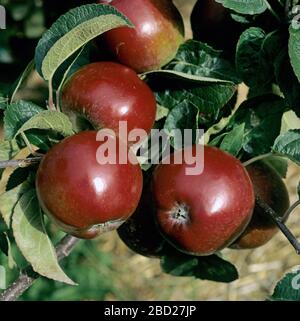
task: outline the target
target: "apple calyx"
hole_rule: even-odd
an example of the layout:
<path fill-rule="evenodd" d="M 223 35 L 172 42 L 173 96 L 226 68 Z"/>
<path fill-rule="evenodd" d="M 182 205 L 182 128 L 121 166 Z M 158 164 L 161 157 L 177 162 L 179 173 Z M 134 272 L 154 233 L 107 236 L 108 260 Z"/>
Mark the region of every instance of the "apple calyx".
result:
<path fill-rule="evenodd" d="M 177 203 L 174 207 L 170 212 L 171 218 L 178 224 L 186 224 L 190 219 L 189 211 L 189 207 L 184 203 Z"/>

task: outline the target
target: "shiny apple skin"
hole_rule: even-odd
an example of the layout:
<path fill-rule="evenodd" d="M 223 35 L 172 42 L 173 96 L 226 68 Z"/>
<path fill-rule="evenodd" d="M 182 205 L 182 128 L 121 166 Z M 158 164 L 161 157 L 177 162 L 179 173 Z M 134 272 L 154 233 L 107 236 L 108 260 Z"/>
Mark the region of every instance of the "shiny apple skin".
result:
<path fill-rule="evenodd" d="M 184 37 L 184 27 L 183 20 L 178 10 L 170 0 L 115 0 L 111 1 L 107 0 L 100 0 L 99 3 L 111 5 L 128 17 L 135 27 L 134 29 L 127 27 L 123 27 L 111 30 L 104 34 L 104 39 L 108 47 L 114 54 L 119 62 L 130 67 L 139 73 L 157 69 L 166 64 L 174 58 L 179 47 L 183 43 Z"/>
<path fill-rule="evenodd" d="M 263 162 L 256 162 L 246 167 L 253 184 L 255 193 L 257 195 L 267 204 L 281 217 L 283 217 L 290 205 L 289 196 L 287 189 L 283 181 L 276 171 L 268 165 Z M 243 233 L 230 247 L 236 249 L 253 249 L 264 245 L 272 239 L 279 230 L 278 228 L 258 206 L 255 206 L 254 212 L 251 220 L 245 231 Z M 289 219 L 286 216 L 284 220 Z"/>
<path fill-rule="evenodd" d="M 141 80 L 133 70 L 120 64 L 112 62 L 99 62 L 84 66 L 73 75 L 64 87 L 62 95 L 62 108 L 65 113 L 74 113 L 84 117 L 93 125 L 95 129 L 104 128 L 113 129 L 117 134 L 119 131 L 119 121 L 127 121 L 128 132 L 134 129 L 142 129 L 149 133 L 155 121 L 156 111 L 156 101 L 153 93 L 146 83 Z"/>
<path fill-rule="evenodd" d="M 96 159 L 96 152 L 103 142 L 96 142 L 97 131 L 86 131 L 65 139 L 51 149 L 44 157 L 37 172 L 36 183 L 38 197 L 43 210 L 63 230 L 69 233 L 82 238 L 92 238 L 104 230 L 110 230 L 108 224 L 116 228 L 128 218 L 136 210 L 142 191 L 142 173 L 139 165 L 127 164 L 108 164 L 100 165 Z M 119 140 L 114 138 L 118 145 Z M 117 147 L 117 157 L 119 149 Z"/>
<path fill-rule="evenodd" d="M 155 170 L 153 182 L 153 190 L 157 208 L 156 217 L 161 230 L 167 239 L 176 247 L 183 252 L 201 256 L 210 255 L 221 250 L 233 242 L 245 229 L 251 218 L 255 200 L 253 187 L 247 172 L 239 160 L 217 148 L 204 146 L 204 170 L 201 175 L 187 176 L 185 169 L 190 166 L 185 163 L 178 165 L 171 160 L 171 164 L 160 164 Z M 179 207 L 185 212 L 185 218 L 176 217 Z M 195 146 L 191 147 L 195 156 Z"/>

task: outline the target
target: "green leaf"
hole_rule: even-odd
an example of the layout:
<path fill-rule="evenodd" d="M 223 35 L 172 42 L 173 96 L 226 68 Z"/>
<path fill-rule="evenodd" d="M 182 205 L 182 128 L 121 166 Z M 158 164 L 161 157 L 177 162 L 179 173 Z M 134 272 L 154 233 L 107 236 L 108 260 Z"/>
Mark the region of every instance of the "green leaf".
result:
<path fill-rule="evenodd" d="M 231 63 L 222 57 L 222 52 L 214 49 L 206 44 L 193 40 L 189 40 L 182 45 L 181 45 L 175 57 L 164 69 L 176 71 L 191 75 L 224 80 L 231 81 L 237 83 L 241 82 L 237 75 L 235 69 L 231 64 Z"/>
<path fill-rule="evenodd" d="M 164 118 L 168 115 L 169 111 L 170 110 L 162 106 L 158 105 L 157 104 L 156 120 L 157 121 L 158 121 Z"/>
<path fill-rule="evenodd" d="M 267 8 L 266 1 L 264 0 L 216 0 L 216 2 L 220 3 L 226 8 L 233 10 L 238 13 L 242 14 L 246 14 L 253 15 L 263 13 Z"/>
<path fill-rule="evenodd" d="M 261 155 L 270 152 L 275 140 L 280 133 L 282 116 L 286 109 L 285 100 L 275 95 L 266 95 L 259 97 L 249 99 L 242 104 L 231 120 L 227 130 L 232 129 L 239 124 L 245 124 L 245 131 L 243 149 L 249 154 L 253 156 Z"/>
<path fill-rule="evenodd" d="M 10 175 L 6 185 L 6 191 L 12 190 L 27 180 L 28 177 L 30 172 L 30 168 L 29 167 L 25 167 L 25 168 L 20 167 L 20 168 L 15 169 L 11 175 Z"/>
<path fill-rule="evenodd" d="M 222 108 L 227 104 L 234 95 L 236 91 L 236 86 L 232 84 L 212 84 L 188 81 L 171 78 L 167 80 L 163 77 L 157 77 L 157 75 L 149 80 L 149 84 L 155 93 L 158 105 L 162 106 L 171 110 L 182 102 L 186 100 L 198 109 L 199 113 L 198 126 L 209 126 L 216 122 L 220 117 Z"/>
<path fill-rule="evenodd" d="M 285 98 L 291 109 L 295 111 L 298 117 L 300 117 L 300 106 L 299 102 L 300 100 L 300 85 L 298 80 L 292 68 L 289 57 L 288 53 L 287 48 L 280 51 L 274 61 L 274 65 L 276 80 L 280 88 L 283 93 Z"/>
<path fill-rule="evenodd" d="M 15 239 L 18 246 L 24 256 L 31 265 L 34 271 L 45 277 L 72 285 L 74 285 L 74 283 L 71 279 L 67 277 L 59 265 L 58 262 L 54 247 L 46 233 L 42 215 L 37 198 L 35 190 L 30 190 L 25 193 L 22 196 L 15 207 L 12 220 L 12 226 Z"/>
<path fill-rule="evenodd" d="M 198 265 L 198 259 L 197 257 L 181 255 L 176 255 L 178 256 L 163 256 L 161 259 L 161 266 L 163 271 L 173 276 L 190 276 L 188 277 L 194 276 L 194 270 Z"/>
<path fill-rule="evenodd" d="M 300 28 L 295 28 L 293 24 L 291 24 L 289 28 L 290 37 L 289 40 L 289 53 L 291 64 L 299 82 L 300 82 Z M 300 24 L 297 25 L 300 27 Z"/>
<path fill-rule="evenodd" d="M 19 148 L 15 140 L 9 140 L 11 141 L 6 141 L 0 142 L 0 161 L 6 161 L 11 159 L 18 153 L 19 149 Z"/>
<path fill-rule="evenodd" d="M 212 143 L 210 140 L 211 140 L 211 136 L 213 136 L 223 131 L 224 128 L 229 124 L 231 120 L 234 116 L 240 106 L 241 105 L 236 105 L 231 112 L 231 113 L 229 116 L 221 118 L 219 122 L 214 124 L 205 132 L 204 137 L 204 142 L 205 144 Z M 224 133 L 217 137 L 217 141 L 219 136 L 221 138 L 226 135 L 226 133 Z"/>
<path fill-rule="evenodd" d="M 3 219 L 8 228 L 11 224 L 11 219 L 13 212 L 14 208 L 20 197 L 20 194 L 21 188 L 19 185 L 18 187 L 5 193 L 0 196 L 0 212 Z"/>
<path fill-rule="evenodd" d="M 6 139 L 13 139 L 17 133 L 20 128 L 31 118 L 39 113 L 44 110 L 44 109 L 30 102 L 20 101 L 9 105 L 4 114 L 4 131 Z"/>
<path fill-rule="evenodd" d="M 7 239 L 6 235 L 5 233 L 0 231 L 0 251 L 3 253 L 7 256 L 8 256 L 9 245 Z"/>
<path fill-rule="evenodd" d="M 31 118 L 25 123 L 22 126 L 17 132 L 16 135 L 20 134 L 22 132 L 33 129 L 46 130 L 52 130 L 65 136 L 69 136 L 73 134 L 72 124 L 68 117 L 64 114 L 57 111 L 53 111 L 45 110 Z"/>
<path fill-rule="evenodd" d="M 278 29 L 274 31 L 271 31 L 273 32 L 267 34 L 263 42 L 262 46 L 262 50 L 266 58 L 267 59 L 272 62 L 274 61 L 278 54 L 282 49 L 286 47 L 286 41 L 287 43 L 286 35 L 286 31 L 284 30 Z"/>
<path fill-rule="evenodd" d="M 221 149 L 233 155 L 233 156 L 237 156 L 242 148 L 243 146 L 245 128 L 245 124 L 243 123 L 235 127 L 228 133 L 227 133 L 222 142 L 220 146 Z"/>
<path fill-rule="evenodd" d="M 5 110 L 7 108 L 9 99 L 0 93 L 0 110 Z"/>
<path fill-rule="evenodd" d="M 37 129 L 31 129 L 26 132 L 26 136 L 28 140 L 31 144 L 35 146 L 43 152 L 48 152 L 51 147 L 59 142 L 60 142 L 63 137 L 63 136 L 52 131 L 41 130 Z M 23 140 L 20 140 L 20 144 L 23 143 L 25 148 L 26 145 L 23 142 Z"/>
<path fill-rule="evenodd" d="M 6 168 L 0 171 L 0 178 L 1 176 L 0 185 L 0 195 L 1 195 L 7 191 L 7 184 L 10 177 L 16 169 L 11 167 L 6 167 Z M 6 155 L 4 160 L 2 161 L 8 161 L 14 159 L 23 159 L 29 156 L 30 152 L 28 148 L 23 148 L 21 151 L 18 147 L 16 151 L 11 155 Z M 7 141 L 7 143 L 11 143 L 15 144 L 15 141 Z M 29 166 L 25 169 L 29 170 Z M 13 187 L 11 188 L 13 188 L 17 186 L 17 185 Z"/>
<path fill-rule="evenodd" d="M 300 129 L 296 129 L 298 130 L 291 130 L 279 136 L 274 143 L 272 150 L 276 153 L 289 158 L 291 160 L 299 165 L 300 165 Z"/>
<path fill-rule="evenodd" d="M 53 87 L 57 89 L 57 91 L 61 92 L 61 88 L 62 89 L 65 82 L 78 70 L 85 65 L 91 63 L 91 47 L 92 47 L 91 43 L 89 43 L 85 45 L 62 64 L 55 73 L 55 75 L 52 81 L 53 85 Z"/>
<path fill-rule="evenodd" d="M 174 137 L 174 133 L 171 132 L 178 129 L 182 131 L 186 129 L 193 129 L 193 142 L 196 143 L 197 135 L 196 131 L 197 127 L 198 113 L 199 113 L 197 107 L 188 101 L 186 100 L 180 103 L 171 110 L 168 115 L 165 122 L 164 128 L 170 136 Z M 171 141 L 175 149 L 180 149 L 184 147 L 183 142 L 178 142 L 176 139 Z"/>
<path fill-rule="evenodd" d="M 11 269 L 16 268 L 18 266 L 15 260 L 13 250 L 13 245 L 8 236 L 7 235 L 8 249 L 8 267 Z"/>
<path fill-rule="evenodd" d="M 235 266 L 229 262 L 217 255 L 212 255 L 205 258 L 198 258 L 198 266 L 196 272 L 196 277 L 203 280 L 212 280 L 212 281 L 229 283 L 238 279 L 239 275 L 237 270 Z"/>
<path fill-rule="evenodd" d="M 273 79 L 272 76 L 272 61 L 268 61 L 264 55 L 263 48 L 263 44 L 266 37 L 266 33 L 263 29 L 255 27 L 251 27 L 243 32 L 239 40 L 237 45 L 236 62 L 238 72 L 240 76 L 247 85 L 251 87 L 259 87 L 263 85 L 261 84 L 271 83 Z"/>
<path fill-rule="evenodd" d="M 184 101 L 174 107 L 169 113 L 165 123 L 165 129 L 170 132 L 171 130 L 176 129 L 191 129 L 196 127 L 196 119 L 198 114 L 198 110 L 197 107 L 190 102 L 186 100 Z"/>
<path fill-rule="evenodd" d="M 257 97 L 269 94 L 274 94 L 273 88 L 273 84 L 271 82 L 267 82 L 267 83 L 259 85 L 256 85 L 249 88 L 249 91 L 247 97 L 248 99 Z"/>
<path fill-rule="evenodd" d="M 244 15 L 236 13 L 235 14 L 234 12 L 230 14 L 231 18 L 235 21 L 242 24 L 249 24 L 251 23 L 251 19 L 248 18 L 251 16 L 245 15 Z"/>
<path fill-rule="evenodd" d="M 276 171 L 282 178 L 286 178 L 287 173 L 288 169 L 288 162 L 285 158 L 278 156 L 269 156 L 262 161 L 265 163 L 266 163 Z"/>
<path fill-rule="evenodd" d="M 238 278 L 238 273 L 234 265 L 218 256 L 219 255 L 214 255 L 203 257 L 199 257 L 187 255 L 180 252 L 175 252 L 174 252 L 162 257 L 161 260 L 161 266 L 164 272 L 174 276 L 189 277 L 194 277 L 198 279 L 206 280 L 210 280 L 218 282 L 223 282 L 227 283 L 232 282 Z"/>
<path fill-rule="evenodd" d="M 210 141 L 209 140 L 209 145 L 212 146 L 219 147 L 223 139 L 227 134 L 228 133 L 223 133 L 219 135 L 214 138 Z"/>
<path fill-rule="evenodd" d="M 0 252 L 4 253 L 8 257 L 9 245 L 7 237 L 7 233 L 8 229 L 5 224 L 4 221 L 3 222 L 0 216 Z"/>
<path fill-rule="evenodd" d="M 288 273 L 278 282 L 270 299 L 276 301 L 300 301 L 300 266 L 296 266 L 293 270 L 292 272 Z"/>
<path fill-rule="evenodd" d="M 122 26 L 132 27 L 132 25 L 128 19 L 114 8 L 112 6 L 97 4 L 88 4 L 71 10 L 67 13 L 59 18 L 43 36 L 36 49 L 35 60 L 37 69 L 41 76 L 48 80 L 52 79 L 55 72 L 63 62 L 75 53 L 84 45 L 94 38 L 107 31 Z"/>
<path fill-rule="evenodd" d="M 224 80 L 220 79 L 197 75 L 192 74 L 184 72 L 182 72 L 174 70 L 161 69 L 159 70 L 154 70 L 143 73 L 141 76 L 142 79 L 153 76 L 156 77 L 162 77 L 181 80 L 184 81 L 198 83 L 208 84 L 213 83 L 228 84 L 232 84 L 232 81 L 228 80 Z"/>

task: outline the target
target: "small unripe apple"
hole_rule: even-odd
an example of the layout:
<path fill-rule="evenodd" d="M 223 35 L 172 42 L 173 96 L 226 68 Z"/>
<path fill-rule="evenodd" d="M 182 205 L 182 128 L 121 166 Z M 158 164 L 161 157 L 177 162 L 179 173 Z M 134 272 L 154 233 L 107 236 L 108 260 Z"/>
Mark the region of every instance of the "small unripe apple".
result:
<path fill-rule="evenodd" d="M 163 234 L 176 248 L 186 253 L 202 256 L 209 255 L 221 250 L 233 242 L 245 229 L 251 219 L 255 200 L 253 187 L 249 175 L 240 161 L 222 150 L 212 147 L 204 146 L 204 169 L 202 173 L 197 175 L 188 175 L 186 169 L 195 166 L 195 163 L 188 165 L 185 161 L 181 164 L 176 164 L 173 159 L 178 159 L 176 154 L 183 151 L 177 151 L 172 155 L 170 164 L 159 164 L 154 173 L 153 190 L 157 208 L 156 218 Z M 196 156 L 196 146 L 185 148 L 192 151 Z"/>
<path fill-rule="evenodd" d="M 166 245 L 166 241 L 161 234 L 155 221 L 155 207 L 151 190 L 151 184 L 147 183 L 144 187 L 140 202 L 134 214 L 118 229 L 118 233 L 123 242 L 133 251 L 139 254 L 147 257 L 158 258 L 162 256 L 165 252 L 164 249 Z"/>
<path fill-rule="evenodd" d="M 119 62 L 132 68 L 138 73 L 157 69 L 166 64 L 175 57 L 177 51 L 184 38 L 184 27 L 183 20 L 179 12 L 171 0 L 99 0 L 99 3 L 108 4 L 114 7 L 130 19 L 136 28 L 122 27 L 111 30 L 104 34 L 104 39 L 108 47 L 114 54 Z"/>
<path fill-rule="evenodd" d="M 95 129 L 104 128 L 113 129 L 117 134 L 119 131 L 119 121 L 126 121 L 128 133 L 134 129 L 142 129 L 148 134 L 151 130 L 155 120 L 156 112 L 156 101 L 153 93 L 146 83 L 143 82 L 132 69 L 113 62 L 99 62 L 84 66 L 73 75 L 64 87 L 62 95 L 62 110 L 68 114 L 76 114 L 87 119 L 93 125 Z"/>
<path fill-rule="evenodd" d="M 288 191 L 283 181 L 276 171 L 268 165 L 263 162 L 256 162 L 246 167 L 252 181 L 254 187 L 255 193 L 281 217 L 283 217 L 290 205 Z M 279 230 L 274 222 L 272 222 L 268 216 L 256 205 L 254 211 L 251 221 L 243 233 L 230 247 L 236 249 L 251 249 L 256 248 L 265 244 L 273 238 L 273 237 Z M 284 218 L 286 221 L 287 217 Z"/>
<path fill-rule="evenodd" d="M 130 163 L 124 164 L 118 163 L 120 147 L 124 143 L 114 136 L 109 137 L 116 145 L 116 164 L 108 163 L 99 163 L 96 156 L 98 149 L 104 143 L 96 140 L 97 132 L 93 131 L 86 131 L 65 139 L 51 149 L 44 157 L 37 172 L 36 183 L 38 198 L 44 212 L 64 231 L 81 238 L 93 238 L 102 233 L 119 227 L 136 209 L 142 192 L 142 173 L 139 165 Z"/>

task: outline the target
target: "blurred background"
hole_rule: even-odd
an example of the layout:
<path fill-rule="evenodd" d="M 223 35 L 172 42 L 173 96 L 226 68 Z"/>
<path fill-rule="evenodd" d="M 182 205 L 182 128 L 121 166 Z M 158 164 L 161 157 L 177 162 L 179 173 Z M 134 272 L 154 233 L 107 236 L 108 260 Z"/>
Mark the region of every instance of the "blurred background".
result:
<path fill-rule="evenodd" d="M 103 236 L 95 241 L 82 241 L 77 247 L 69 258 L 63 262 L 63 266 L 68 275 L 80 285 L 76 287 L 68 286 L 44 279 L 40 279 L 22 296 L 20 300 L 264 300 L 270 294 L 278 279 L 289 269 L 300 264 L 300 260 L 284 236 L 280 233 L 268 244 L 258 249 L 243 251 L 225 250 L 224 255 L 237 266 L 240 274 L 240 279 L 228 285 L 188 278 L 178 278 L 161 273 L 159 260 L 146 258 L 130 252 L 114 232 Z M 35 45 L 47 26 L 51 24 L 57 15 L 58 11 L 65 12 L 67 7 L 72 7 L 90 1 L 76 0 L 69 1 L 33 0 L 0 0 L 0 5 L 4 5 L 8 9 L 7 30 L 0 30 L 0 92 L 8 93 L 11 86 L 28 62 L 32 59 Z M 45 96 L 45 86 L 36 74 L 31 76 L 20 94 L 24 99 L 34 97 L 37 101 Z M 189 19 L 195 0 L 176 0 L 175 2 L 185 19 L 187 39 L 192 37 Z M 296 188 L 300 175 L 299 167 L 290 166 L 286 181 L 290 194 L 291 202 L 296 201 Z M 288 225 L 300 240 L 300 208 L 291 215 Z M 8 269 L 7 284 L 11 283 L 18 276 L 19 272 L 16 268 Z M 13 262 L 8 262 L 7 257 L 0 253 L 0 265 L 13 267 Z M 15 259 L 21 266 L 26 264 L 15 250 Z M 242 86 L 240 90 L 240 101 L 246 96 L 246 88 Z"/>

